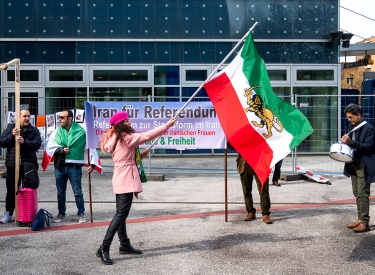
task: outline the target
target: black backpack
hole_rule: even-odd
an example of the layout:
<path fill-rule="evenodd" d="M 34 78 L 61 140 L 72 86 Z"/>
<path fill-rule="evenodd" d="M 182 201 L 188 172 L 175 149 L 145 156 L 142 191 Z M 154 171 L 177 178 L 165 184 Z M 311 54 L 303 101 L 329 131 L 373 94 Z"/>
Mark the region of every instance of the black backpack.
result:
<path fill-rule="evenodd" d="M 37 170 L 34 163 L 26 160 L 23 160 L 20 165 L 20 175 L 18 184 L 19 188 L 28 188 L 37 189 L 39 186 L 39 178 Z"/>

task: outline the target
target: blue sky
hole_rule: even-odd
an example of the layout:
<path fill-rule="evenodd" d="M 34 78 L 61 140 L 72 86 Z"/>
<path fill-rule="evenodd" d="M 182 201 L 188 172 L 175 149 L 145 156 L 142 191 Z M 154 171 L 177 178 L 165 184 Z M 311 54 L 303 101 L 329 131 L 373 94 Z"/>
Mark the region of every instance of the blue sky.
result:
<path fill-rule="evenodd" d="M 350 32 L 354 34 L 358 35 L 364 38 L 368 38 L 375 35 L 375 21 L 368 19 L 344 9 L 340 7 L 340 28 L 346 31 L 343 32 Z M 340 0 L 340 6 L 344 7 L 371 18 L 375 20 L 375 0 Z M 353 36 L 351 40 L 351 44 L 363 40 L 361 37 Z"/>

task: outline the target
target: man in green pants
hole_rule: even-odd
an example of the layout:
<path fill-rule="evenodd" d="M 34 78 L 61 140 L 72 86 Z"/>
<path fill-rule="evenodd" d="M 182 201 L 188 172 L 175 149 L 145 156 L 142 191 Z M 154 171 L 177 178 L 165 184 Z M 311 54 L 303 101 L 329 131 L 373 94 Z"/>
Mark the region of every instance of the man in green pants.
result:
<path fill-rule="evenodd" d="M 374 127 L 370 124 L 363 121 L 361 107 L 355 104 L 349 104 L 345 109 L 346 116 L 350 123 L 350 133 L 342 136 L 341 141 L 351 147 L 354 151 L 353 162 L 345 164 L 344 171 L 344 175 L 345 175 L 351 178 L 353 193 L 356 199 L 358 217 L 357 221 L 346 226 L 350 229 L 353 229 L 355 233 L 360 233 L 370 231 L 369 222 L 370 218 L 369 213 L 369 208 L 370 204 L 369 200 L 370 192 L 370 184 L 375 181 L 374 131 Z"/>
<path fill-rule="evenodd" d="M 253 205 L 252 190 L 252 185 L 254 177 L 256 181 L 260 197 L 260 204 L 262 211 L 263 221 L 267 224 L 272 224 L 272 221 L 270 217 L 270 208 L 271 206 L 269 192 L 269 178 L 265 183 L 262 190 L 261 183 L 256 175 L 254 171 L 245 160 L 242 156 L 238 155 L 237 162 L 237 170 L 240 175 L 243 191 L 246 208 L 248 213 L 244 221 L 251 221 L 256 219 L 256 210 Z"/>

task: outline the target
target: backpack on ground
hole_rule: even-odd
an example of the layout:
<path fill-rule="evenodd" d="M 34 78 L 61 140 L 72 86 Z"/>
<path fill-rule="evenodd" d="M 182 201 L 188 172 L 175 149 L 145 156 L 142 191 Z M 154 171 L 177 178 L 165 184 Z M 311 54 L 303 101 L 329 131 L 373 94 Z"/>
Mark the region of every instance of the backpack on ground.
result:
<path fill-rule="evenodd" d="M 37 212 L 37 213 L 31 227 L 32 231 L 39 231 L 43 229 L 45 225 L 50 226 L 50 219 L 53 219 L 53 216 L 47 210 L 41 209 Z"/>

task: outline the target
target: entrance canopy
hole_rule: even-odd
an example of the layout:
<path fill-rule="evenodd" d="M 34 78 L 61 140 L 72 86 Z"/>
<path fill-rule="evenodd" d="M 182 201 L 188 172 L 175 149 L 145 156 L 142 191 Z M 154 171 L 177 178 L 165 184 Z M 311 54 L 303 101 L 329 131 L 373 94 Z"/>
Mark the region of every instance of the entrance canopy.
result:
<path fill-rule="evenodd" d="M 340 46 L 340 55 L 341 57 L 350 56 L 360 56 L 375 55 L 375 43 L 367 43 L 363 44 L 350 44 L 349 48 L 342 48 L 344 47 Z"/>

